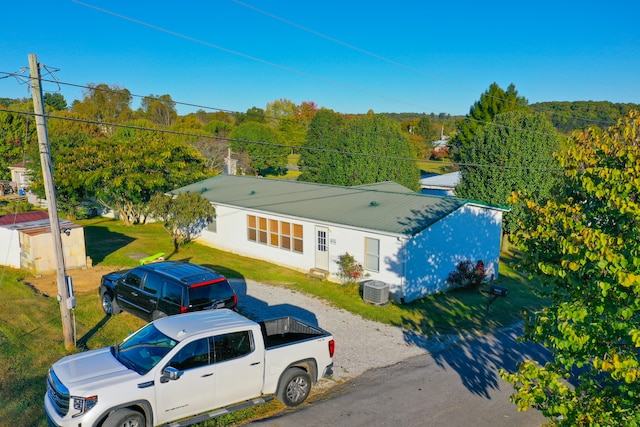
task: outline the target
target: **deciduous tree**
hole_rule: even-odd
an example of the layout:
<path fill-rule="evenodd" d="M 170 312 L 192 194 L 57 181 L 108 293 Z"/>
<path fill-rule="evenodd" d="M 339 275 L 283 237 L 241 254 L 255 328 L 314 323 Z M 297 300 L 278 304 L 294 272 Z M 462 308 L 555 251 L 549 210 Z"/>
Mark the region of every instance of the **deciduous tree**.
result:
<path fill-rule="evenodd" d="M 144 112 L 146 118 L 154 124 L 166 127 L 172 126 L 176 122 L 178 115 L 177 116 L 176 105 L 169 94 L 163 95 L 150 95 L 142 99 L 141 104 L 141 108 Z"/>
<path fill-rule="evenodd" d="M 290 150 L 285 145 L 280 133 L 276 130 L 264 124 L 251 121 L 238 126 L 230 135 L 232 139 L 231 144 L 233 150 L 239 152 L 246 154 L 251 160 L 250 168 L 257 174 L 263 176 L 267 174 L 283 174 L 287 161 L 287 156 Z"/>
<path fill-rule="evenodd" d="M 14 113 L 0 109 L 0 179 L 10 179 L 10 172 L 8 168 L 10 166 L 23 161 L 28 142 L 35 144 L 37 143 L 35 123 L 31 115 Z"/>
<path fill-rule="evenodd" d="M 535 361 L 525 361 L 516 373 L 501 372 L 502 377 L 514 385 L 516 393 L 511 397 L 520 409 L 536 408 L 562 426 L 640 426 L 640 365 L 639 360 L 640 338 L 640 163 L 640 114 L 635 111 L 606 131 L 595 128 L 572 135 L 572 147 L 558 159 L 565 172 L 565 181 L 560 196 L 542 205 L 525 198 L 527 206 L 526 214 L 520 222 L 513 239 L 521 250 L 523 266 L 539 277 L 546 286 L 551 305 L 525 318 L 525 338 L 545 345 L 553 355 L 553 361 L 541 366 Z"/>
<path fill-rule="evenodd" d="M 111 139 L 100 139 L 80 150 L 77 159 L 83 162 L 83 177 L 85 184 L 94 190 L 96 196 L 101 203 L 115 211 L 125 224 L 134 224 L 144 220 L 147 214 L 147 204 L 152 196 L 159 192 L 165 192 L 208 177 L 213 174 L 204 168 L 204 161 L 200 153 L 188 144 L 167 137 L 163 134 L 155 134 L 145 131 L 123 128 Z"/>
<path fill-rule="evenodd" d="M 191 193 L 185 192 L 175 196 L 159 193 L 153 196 L 149 203 L 149 211 L 152 216 L 161 220 L 165 229 L 169 234 L 174 246 L 174 251 L 178 252 L 179 248 L 190 242 L 201 233 L 215 215 L 215 209 L 211 203 L 196 193 Z"/>
<path fill-rule="evenodd" d="M 115 132 L 115 127 L 110 125 L 114 123 L 124 123 L 132 118 L 133 113 L 130 107 L 132 96 L 128 89 L 122 88 L 117 85 L 111 87 L 106 84 L 95 84 L 89 83 L 85 91 L 83 100 L 74 102 L 71 109 L 83 118 L 101 123 L 103 131 L 106 136 L 112 136 Z"/>

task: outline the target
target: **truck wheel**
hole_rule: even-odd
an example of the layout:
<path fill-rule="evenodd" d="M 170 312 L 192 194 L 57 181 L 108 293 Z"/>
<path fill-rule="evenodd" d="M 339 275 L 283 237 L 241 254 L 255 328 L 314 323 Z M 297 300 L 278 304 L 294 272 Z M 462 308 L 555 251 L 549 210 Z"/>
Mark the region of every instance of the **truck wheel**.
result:
<path fill-rule="evenodd" d="M 117 303 L 113 298 L 109 292 L 105 291 L 102 294 L 102 307 L 106 315 L 110 316 L 118 314 L 121 311 Z"/>
<path fill-rule="evenodd" d="M 285 405 L 291 407 L 297 406 L 304 402 L 311 390 L 311 379 L 308 373 L 302 369 L 298 368 L 290 368 L 282 375 L 279 388 L 277 395 L 278 399 Z"/>
<path fill-rule="evenodd" d="M 144 416 L 140 413 L 136 411 L 128 409 L 120 409 L 110 414 L 102 425 L 104 427 L 145 427 L 146 425 Z"/>

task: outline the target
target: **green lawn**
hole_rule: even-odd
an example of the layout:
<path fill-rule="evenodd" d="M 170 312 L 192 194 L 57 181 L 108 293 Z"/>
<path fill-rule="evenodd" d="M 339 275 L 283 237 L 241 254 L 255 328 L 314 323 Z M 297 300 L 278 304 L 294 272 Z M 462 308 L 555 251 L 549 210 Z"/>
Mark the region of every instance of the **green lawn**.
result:
<path fill-rule="evenodd" d="M 120 267 L 137 265 L 137 261 L 127 255 L 140 252 L 150 254 L 164 251 L 167 259 L 188 261 L 209 266 L 232 278 L 245 278 L 277 286 L 281 286 L 321 297 L 339 307 L 373 320 L 403 327 L 420 334 L 431 336 L 464 333 L 480 333 L 512 324 L 520 320 L 522 311 L 538 309 L 544 303 L 532 293 L 532 284 L 512 269 L 511 254 L 505 254 L 497 284 L 509 288 L 508 298 L 499 298 L 487 309 L 487 297 L 477 290 L 461 290 L 436 295 L 405 305 L 390 304 L 383 307 L 374 307 L 363 302 L 356 287 L 312 280 L 301 273 L 261 261 L 235 255 L 197 244 L 192 244 L 175 254 L 167 234 L 159 224 L 127 227 L 118 221 L 102 218 L 79 221 L 85 228 L 87 252 L 94 265 Z M 51 364 L 66 354 L 63 343 L 59 308 L 56 299 L 38 294 L 24 283 L 25 273 L 4 267 L 0 279 L 0 371 L 4 373 L 0 386 L 0 420 L 20 425 L 45 426 L 42 398 L 45 392 L 45 379 L 47 370 Z M 97 348 L 115 343 L 143 324 L 141 320 L 124 313 L 112 319 L 105 319 L 96 290 L 90 292 L 76 293 L 78 303 L 75 315 L 78 342 L 87 348 Z M 275 410 L 279 404 L 273 403 L 265 407 L 244 412 L 211 422 L 207 425 L 233 424 L 233 419 L 249 418 L 256 412 Z"/>

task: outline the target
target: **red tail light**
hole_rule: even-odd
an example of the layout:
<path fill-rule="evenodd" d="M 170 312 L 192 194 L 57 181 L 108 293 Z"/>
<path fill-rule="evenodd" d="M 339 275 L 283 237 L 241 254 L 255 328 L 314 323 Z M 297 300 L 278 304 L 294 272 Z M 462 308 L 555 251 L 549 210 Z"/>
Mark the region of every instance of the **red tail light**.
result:
<path fill-rule="evenodd" d="M 330 340 L 328 344 L 329 348 L 330 357 L 333 358 L 335 349 L 335 342 L 334 340 Z"/>
<path fill-rule="evenodd" d="M 233 308 L 236 308 L 238 303 L 238 299 L 237 294 L 234 293 L 233 298 Z"/>
<path fill-rule="evenodd" d="M 186 313 L 188 311 L 188 307 L 184 306 L 181 306 L 180 309 L 181 314 Z"/>

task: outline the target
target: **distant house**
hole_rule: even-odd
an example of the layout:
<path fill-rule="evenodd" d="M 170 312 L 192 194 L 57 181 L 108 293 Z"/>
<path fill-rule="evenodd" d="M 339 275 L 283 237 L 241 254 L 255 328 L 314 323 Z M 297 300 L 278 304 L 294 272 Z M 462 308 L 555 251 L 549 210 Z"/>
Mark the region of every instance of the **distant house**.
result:
<path fill-rule="evenodd" d="M 26 162 L 21 162 L 8 167 L 11 174 L 11 181 L 14 183 L 18 190 L 26 190 L 29 186 L 30 183 L 28 175 L 28 170 L 26 166 Z"/>
<path fill-rule="evenodd" d="M 424 177 L 420 179 L 421 192 L 424 194 L 440 196 L 455 196 L 455 187 L 459 184 L 461 177 L 461 173 L 459 171 L 445 174 L 435 174 Z"/>
<path fill-rule="evenodd" d="M 313 270 L 325 272 L 329 280 L 338 281 L 338 256 L 348 253 L 361 262 L 369 279 L 389 284 L 390 294 L 397 302 L 408 302 L 449 288 L 446 278 L 461 260 L 484 261 L 488 274 L 498 275 L 503 208 L 451 197 L 437 197 L 419 194 L 393 182 L 347 187 L 243 176 L 221 175 L 177 189 L 173 193 L 196 192 L 209 200 L 216 207 L 216 218 L 200 236 L 199 241 L 217 248 L 305 272 Z"/>
<path fill-rule="evenodd" d="M 54 258 L 53 241 L 48 213 L 44 211 L 36 211 L 24 213 L 0 216 L 0 251 L 3 255 L 0 259 L 0 264 L 29 271 L 35 275 L 55 271 L 57 267 L 56 259 Z M 87 260 L 83 227 L 68 220 L 59 220 L 60 227 L 62 234 L 62 240 L 65 265 L 66 269 L 82 268 L 87 267 Z"/>

